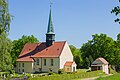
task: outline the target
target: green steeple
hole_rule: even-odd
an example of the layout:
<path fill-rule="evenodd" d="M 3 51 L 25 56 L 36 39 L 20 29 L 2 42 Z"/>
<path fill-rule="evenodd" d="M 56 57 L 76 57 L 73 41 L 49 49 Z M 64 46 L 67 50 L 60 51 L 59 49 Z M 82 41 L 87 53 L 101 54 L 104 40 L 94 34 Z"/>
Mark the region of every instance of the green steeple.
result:
<path fill-rule="evenodd" d="M 54 32 L 52 20 L 51 7 L 50 9 L 49 18 L 48 27 L 47 34 L 54 34 Z"/>
<path fill-rule="evenodd" d="M 53 27 L 52 18 L 51 10 L 51 6 L 50 4 L 50 9 L 49 18 L 48 27 L 46 35 L 46 46 L 48 47 L 54 44 L 55 40 L 55 35 Z"/>

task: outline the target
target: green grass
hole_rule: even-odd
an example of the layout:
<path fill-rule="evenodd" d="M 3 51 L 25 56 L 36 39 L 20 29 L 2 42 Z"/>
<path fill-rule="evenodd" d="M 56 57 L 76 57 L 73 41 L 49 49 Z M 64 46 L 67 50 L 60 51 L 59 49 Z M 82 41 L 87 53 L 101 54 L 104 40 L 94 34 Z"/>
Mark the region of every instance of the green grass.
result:
<path fill-rule="evenodd" d="M 110 74 L 116 74 L 117 72 L 111 68 L 110 69 Z"/>
<path fill-rule="evenodd" d="M 120 73 L 116 73 L 116 74 L 111 75 L 113 76 L 101 77 L 95 80 L 120 80 Z"/>
<path fill-rule="evenodd" d="M 39 77 L 38 76 L 34 78 L 29 78 L 29 80 L 70 80 L 77 79 L 86 78 L 99 76 L 106 75 L 101 71 L 93 71 L 89 72 L 81 71 L 81 70 L 76 73 L 68 74 L 59 74 L 61 75 L 57 74 L 49 76 L 45 76 Z"/>
<path fill-rule="evenodd" d="M 84 72 L 82 73 L 89 71 L 89 69 L 78 69 L 76 70 L 80 73 Z"/>

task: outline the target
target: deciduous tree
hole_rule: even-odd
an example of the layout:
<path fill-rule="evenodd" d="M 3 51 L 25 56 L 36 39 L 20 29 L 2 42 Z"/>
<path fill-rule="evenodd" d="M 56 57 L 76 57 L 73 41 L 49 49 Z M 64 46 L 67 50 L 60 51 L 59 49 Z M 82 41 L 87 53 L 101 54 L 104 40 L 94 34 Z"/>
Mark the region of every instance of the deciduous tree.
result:
<path fill-rule="evenodd" d="M 120 6 L 117 6 L 113 8 L 111 12 L 112 13 L 114 13 L 117 17 L 118 15 L 118 18 L 114 20 L 114 21 L 119 23 L 120 25 Z M 120 0 L 119 1 L 120 3 Z"/>
<path fill-rule="evenodd" d="M 82 64 L 82 59 L 81 55 L 80 50 L 75 47 L 76 46 L 70 45 L 70 48 L 73 55 L 74 60 L 77 65 L 77 68 L 81 68 Z"/>
<path fill-rule="evenodd" d="M 0 0 L 0 34 L 3 32 L 8 32 L 10 28 L 10 19 L 11 21 L 10 16 L 8 9 L 8 4 L 7 0 Z"/>
<path fill-rule="evenodd" d="M 86 57 L 90 59 L 89 57 L 91 56 L 93 59 L 94 60 L 99 57 L 103 57 L 104 58 L 108 61 L 109 61 L 110 64 L 114 64 L 115 57 L 114 53 L 115 55 L 115 47 L 114 40 L 111 38 L 106 36 L 108 35 L 104 34 L 99 34 L 101 35 L 96 34 L 91 36 L 93 37 L 93 39 L 88 41 L 87 43 L 83 44 L 83 45 L 80 50 L 81 50 L 82 58 L 85 59 Z M 92 62 L 92 59 L 91 60 Z M 85 62 L 84 63 L 85 65 Z"/>
<path fill-rule="evenodd" d="M 7 36 L 5 32 L 3 32 L 0 36 L 0 71 L 7 71 L 12 69 L 13 68 L 12 65 L 12 58 L 10 54 L 11 52 L 12 47 L 12 43 L 11 40 L 6 37 Z"/>
<path fill-rule="evenodd" d="M 27 36 L 23 35 L 20 39 L 16 40 L 13 41 L 12 44 L 13 42 L 13 46 L 12 50 L 11 55 L 13 59 L 13 63 L 15 67 L 15 65 L 16 61 L 19 55 L 22 50 L 22 49 L 26 43 L 34 43 L 39 42 L 37 38 L 35 38 L 32 34 L 31 36 Z"/>

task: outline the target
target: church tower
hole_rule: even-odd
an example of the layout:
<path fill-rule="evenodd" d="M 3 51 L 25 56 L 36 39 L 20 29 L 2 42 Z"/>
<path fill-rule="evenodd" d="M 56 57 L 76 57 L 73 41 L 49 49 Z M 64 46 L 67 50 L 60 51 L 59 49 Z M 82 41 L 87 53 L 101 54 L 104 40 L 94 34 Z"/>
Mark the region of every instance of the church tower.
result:
<path fill-rule="evenodd" d="M 49 18 L 48 27 L 46 35 L 46 46 L 48 47 L 52 45 L 53 43 L 54 45 L 55 39 L 55 35 L 53 27 L 52 18 L 51 10 L 51 6 L 50 4 L 50 9 Z"/>

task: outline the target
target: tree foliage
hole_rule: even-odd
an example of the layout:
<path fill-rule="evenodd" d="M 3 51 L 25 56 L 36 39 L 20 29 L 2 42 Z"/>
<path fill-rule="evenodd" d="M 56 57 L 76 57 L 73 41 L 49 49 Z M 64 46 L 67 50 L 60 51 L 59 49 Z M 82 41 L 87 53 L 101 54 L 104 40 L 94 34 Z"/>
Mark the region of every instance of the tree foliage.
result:
<path fill-rule="evenodd" d="M 13 46 L 12 50 L 11 55 L 13 59 L 13 64 L 15 65 L 17 59 L 25 44 L 28 43 L 33 43 L 40 42 L 36 39 L 38 38 L 35 38 L 32 34 L 31 36 L 27 36 L 23 35 L 20 39 L 16 40 L 13 41 L 12 44 L 13 42 Z"/>
<path fill-rule="evenodd" d="M 0 34 L 3 32 L 8 32 L 10 28 L 10 19 L 11 21 L 10 16 L 8 9 L 8 4 L 7 0 L 0 0 Z"/>
<path fill-rule="evenodd" d="M 12 58 L 10 54 L 11 52 L 12 47 L 12 43 L 10 39 L 7 38 L 8 34 L 7 36 L 7 32 L 9 32 L 10 26 L 10 15 L 8 9 L 8 4 L 7 0 L 0 0 L 0 71 L 7 71 L 12 69 L 13 68 L 12 65 Z"/>
<path fill-rule="evenodd" d="M 101 35 L 96 34 L 92 36 L 93 38 L 93 39 L 84 44 L 81 48 L 81 50 L 83 58 L 84 58 L 88 57 L 89 59 L 90 54 L 92 56 L 93 60 L 94 60 L 99 57 L 102 57 L 109 61 L 112 65 L 113 64 L 114 58 L 114 54 L 115 48 L 114 50 L 115 46 L 114 48 L 115 44 L 114 46 L 114 40 L 111 38 L 106 36 L 108 35 L 104 34 L 99 34 Z"/>
<path fill-rule="evenodd" d="M 116 66 L 116 70 L 120 72 L 120 32 L 117 36 L 117 41 L 115 41 L 115 48 L 116 46 L 115 55 L 115 61 L 114 62 Z"/>
<path fill-rule="evenodd" d="M 113 12 L 116 16 L 120 17 L 120 6 L 117 6 L 113 8 L 111 12 L 112 14 Z M 115 19 L 114 21 L 119 23 L 120 25 L 120 18 Z M 120 3 L 120 0 L 119 1 Z"/>
<path fill-rule="evenodd" d="M 70 48 L 73 55 L 74 60 L 77 65 L 77 68 L 81 68 L 82 66 L 82 59 L 81 55 L 80 50 L 75 47 L 76 46 L 70 45 Z"/>
<path fill-rule="evenodd" d="M 11 40 L 6 37 L 7 36 L 5 32 L 3 32 L 0 36 L 0 71 L 7 71 L 12 69 L 12 58 L 10 54 L 11 52 L 12 47 L 12 43 Z"/>
<path fill-rule="evenodd" d="M 89 55 L 90 66 L 89 64 L 90 67 L 93 61 L 93 59 L 91 55 Z"/>
<path fill-rule="evenodd" d="M 105 58 L 109 63 L 111 65 L 115 65 L 117 71 L 120 71 L 120 34 L 117 35 L 117 39 L 116 41 L 109 37 L 105 34 L 99 34 L 101 35 L 96 34 L 91 36 L 93 37 L 92 40 L 87 41 L 89 42 L 84 43 L 80 49 L 82 58 L 86 60 L 83 61 L 83 66 L 86 68 L 88 68 L 91 64 L 96 58 L 101 57 Z"/>
<path fill-rule="evenodd" d="M 84 67 L 85 65 L 85 68 L 89 69 L 90 65 L 90 62 L 88 57 L 86 57 L 84 63 L 85 61 Z"/>
<path fill-rule="evenodd" d="M 76 49 L 76 47 L 72 45 L 68 46 L 70 47 L 72 53 L 74 53 L 74 52 Z"/>

